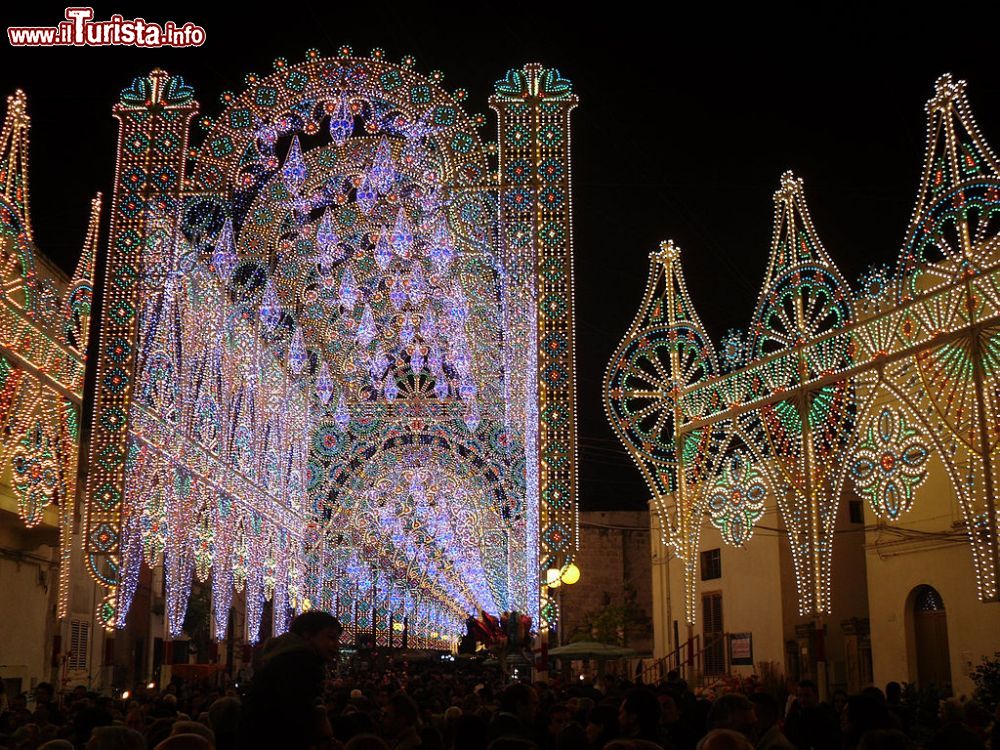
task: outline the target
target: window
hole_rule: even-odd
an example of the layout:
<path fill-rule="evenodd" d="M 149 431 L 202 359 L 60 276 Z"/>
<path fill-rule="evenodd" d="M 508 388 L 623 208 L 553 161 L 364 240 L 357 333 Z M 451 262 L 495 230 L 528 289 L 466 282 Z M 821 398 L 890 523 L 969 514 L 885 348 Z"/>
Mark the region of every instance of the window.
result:
<path fill-rule="evenodd" d="M 89 639 L 90 624 L 87 620 L 72 619 L 70 625 L 70 650 L 67 667 L 71 671 L 84 671 L 88 670 L 90 644 Z"/>
<path fill-rule="evenodd" d="M 726 671 L 726 646 L 722 620 L 722 595 L 719 591 L 702 594 L 703 652 L 703 674 L 707 676 L 723 675 Z"/>
<path fill-rule="evenodd" d="M 721 578 L 721 550 L 718 548 L 701 552 L 701 581 L 709 580 Z"/>
<path fill-rule="evenodd" d="M 934 588 L 928 585 L 921 585 L 915 589 L 915 593 L 914 598 L 915 602 L 914 606 L 916 612 L 931 612 L 944 611 L 943 603 L 939 594 Z"/>
<path fill-rule="evenodd" d="M 863 508 L 862 501 L 858 500 L 850 500 L 848 504 L 849 516 L 850 522 L 854 524 L 863 524 L 864 522 Z"/>

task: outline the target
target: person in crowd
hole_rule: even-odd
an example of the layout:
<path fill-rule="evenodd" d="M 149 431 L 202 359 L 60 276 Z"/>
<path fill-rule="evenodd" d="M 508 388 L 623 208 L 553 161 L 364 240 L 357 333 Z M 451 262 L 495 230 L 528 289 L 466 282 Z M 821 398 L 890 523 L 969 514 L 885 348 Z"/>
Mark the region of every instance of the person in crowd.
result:
<path fill-rule="evenodd" d="M 324 688 L 327 663 L 337 656 L 342 628 L 338 620 L 327 612 L 312 609 L 297 616 L 290 625 L 289 632 L 268 641 L 263 650 L 261 661 L 244 700 L 240 729 L 240 748 L 271 750 L 278 747 L 296 750 L 309 747 L 324 739 L 323 732 L 329 730 L 329 724 L 318 722 L 315 708 Z"/>
<path fill-rule="evenodd" d="M 841 717 L 849 696 L 845 690 L 839 689 L 834 691 L 831 697 L 831 704 L 837 717 Z"/>
<path fill-rule="evenodd" d="M 46 721 L 56 725 L 61 725 L 63 722 L 62 714 L 54 700 L 54 691 L 52 685 L 47 682 L 39 682 L 35 687 L 34 695 L 35 699 L 35 707 L 36 721 L 39 709 L 43 709 Z"/>
<path fill-rule="evenodd" d="M 953 698 L 942 700 L 939 709 L 939 728 L 931 741 L 927 746 L 927 750 L 985 750 L 985 743 L 965 723 L 965 709 L 960 700 Z"/>
<path fill-rule="evenodd" d="M 465 713 L 455 720 L 452 744 L 450 750 L 479 750 L 483 745 L 484 739 L 487 735 L 488 724 L 484 718 L 476 714 Z"/>
<path fill-rule="evenodd" d="M 886 707 L 897 726 L 904 734 L 908 734 L 910 729 L 911 715 L 907 707 L 903 702 L 903 691 L 900 683 L 895 681 L 891 681 L 886 684 L 885 692 L 886 700 Z"/>
<path fill-rule="evenodd" d="M 545 726 L 546 727 L 544 747 L 547 750 L 555 750 L 559 736 L 562 732 L 570 723 L 572 719 L 572 714 L 568 706 L 564 703 L 558 703 L 553 705 L 547 710 Z"/>
<path fill-rule="evenodd" d="M 627 679 L 600 678 L 603 693 L 595 703 L 578 679 L 505 683 L 505 675 L 475 661 L 453 663 L 415 660 L 403 654 L 377 651 L 337 666 L 341 676 L 326 676 L 327 660 L 338 651 L 339 628 L 323 633 L 335 618 L 315 614 L 292 623 L 290 633 L 265 643 L 255 676 L 249 668 L 233 678 L 244 685 L 244 698 L 218 674 L 211 679 L 183 679 L 178 676 L 156 688 L 130 690 L 130 699 L 120 699 L 82 690 L 59 697 L 42 684 L 26 695 L 15 694 L 4 716 L 5 725 L 18 724 L 0 733 L 0 750 L 186 750 L 288 749 L 465 750 L 720 750 L 789 750 L 802 747 L 820 750 L 917 750 L 908 733 L 927 738 L 918 750 L 977 750 L 989 746 L 1000 750 L 998 723 L 978 704 L 962 699 L 942 702 L 937 725 L 928 727 L 928 717 L 912 708 L 913 695 L 890 683 L 885 692 L 869 687 L 846 697 L 838 721 L 833 708 L 820 702 L 813 683 L 798 682 L 784 729 L 781 720 L 783 691 L 766 692 L 758 679 L 728 683 L 729 692 L 714 698 L 707 690 L 697 698 L 677 675 L 655 687 L 635 686 Z M 250 723 L 257 733 L 249 743 L 240 736 Z M 50 710 L 61 722 L 50 721 Z"/>
<path fill-rule="evenodd" d="M 798 683 L 795 700 L 790 707 L 785 723 L 784 730 L 787 737 L 798 750 L 838 750 L 841 744 L 838 718 L 832 706 L 824 702 L 820 702 L 818 689 L 815 683 L 809 680 L 803 680 Z"/>
<path fill-rule="evenodd" d="M 780 708 L 778 703 L 773 696 L 765 692 L 756 692 L 749 697 L 754 710 L 755 720 L 754 735 L 756 739 L 755 750 L 794 750 L 792 743 L 786 738 L 778 724 Z"/>
<path fill-rule="evenodd" d="M 382 710 L 384 736 L 391 750 L 409 750 L 424 747 L 418 728 L 420 722 L 418 706 L 411 697 L 401 692 L 397 692 L 387 699 Z"/>
<path fill-rule="evenodd" d="M 361 734 L 350 739 L 344 746 L 344 750 L 391 750 L 383 739 L 373 734 Z"/>
<path fill-rule="evenodd" d="M 697 750 L 753 750 L 753 745 L 747 737 L 741 733 L 728 729 L 711 729 L 700 741 L 697 746 Z"/>
<path fill-rule="evenodd" d="M 863 735 L 858 746 L 858 750 L 913 750 L 914 746 L 904 733 L 897 729 L 877 730 L 870 731 Z"/>
<path fill-rule="evenodd" d="M 619 728 L 623 738 L 630 739 L 643 740 L 665 746 L 667 742 L 663 731 L 660 726 L 660 704 L 654 693 L 647 688 L 639 687 L 631 690 L 626 696 L 620 705 L 618 716 Z"/>
<path fill-rule="evenodd" d="M 234 697 L 227 696 L 218 698 L 208 707 L 208 724 L 215 734 L 217 750 L 237 750 L 238 734 L 241 709 L 240 701 Z"/>
<path fill-rule="evenodd" d="M 697 740 L 697 736 L 683 714 L 681 700 L 673 688 L 666 688 L 659 693 L 658 698 L 661 710 L 661 729 L 668 743 L 677 750 L 693 750 Z"/>
<path fill-rule="evenodd" d="M 170 736 L 155 746 L 154 750 L 212 750 L 213 746 L 203 735 L 190 733 L 185 733 Z"/>
<path fill-rule="evenodd" d="M 125 727 L 119 726 L 102 726 L 94 729 L 86 746 L 86 750 L 146 750 L 145 741 L 141 734 Z"/>
<path fill-rule="evenodd" d="M 754 710 L 754 704 L 744 695 L 737 693 L 731 693 L 720 696 L 713 704 L 708 715 L 710 729 L 727 729 L 740 733 L 749 739 L 753 736 L 756 720 Z"/>
<path fill-rule="evenodd" d="M 842 745 L 845 750 L 855 750 L 861 739 L 867 732 L 875 730 L 885 730 L 894 728 L 893 723 L 882 698 L 881 691 L 873 692 L 868 691 L 858 695 L 849 697 L 842 713 L 841 720 Z"/>
<path fill-rule="evenodd" d="M 207 740 L 215 747 L 216 743 L 215 735 L 211 728 L 197 721 L 185 720 L 177 720 L 173 725 L 171 729 L 170 736 L 182 734 L 197 734 L 202 736 Z"/>
<path fill-rule="evenodd" d="M 532 686 L 522 683 L 515 683 L 506 687 L 501 695 L 499 709 L 490 724 L 488 730 L 488 736 L 490 740 L 508 737 L 522 738 L 537 744 L 538 735 L 536 725 L 540 702 L 537 692 Z"/>
<path fill-rule="evenodd" d="M 585 732 L 588 747 L 592 750 L 602 750 L 606 744 L 618 736 L 618 712 L 613 707 L 606 705 L 596 705 L 586 719 Z"/>

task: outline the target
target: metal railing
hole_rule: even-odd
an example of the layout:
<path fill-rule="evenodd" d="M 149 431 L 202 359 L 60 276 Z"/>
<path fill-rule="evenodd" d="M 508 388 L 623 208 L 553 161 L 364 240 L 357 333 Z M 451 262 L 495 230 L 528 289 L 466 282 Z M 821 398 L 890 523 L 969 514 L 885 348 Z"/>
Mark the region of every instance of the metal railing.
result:
<path fill-rule="evenodd" d="M 670 652 L 652 663 L 640 673 L 641 681 L 645 684 L 663 682 L 671 671 L 675 671 L 691 686 L 699 684 L 704 680 L 729 673 L 730 663 L 728 644 L 730 633 L 721 633 L 715 635 L 702 646 L 702 636 L 697 634 L 682 643 Z M 722 652 L 722 671 L 718 673 L 705 674 L 706 665 L 705 654 L 720 647 Z"/>

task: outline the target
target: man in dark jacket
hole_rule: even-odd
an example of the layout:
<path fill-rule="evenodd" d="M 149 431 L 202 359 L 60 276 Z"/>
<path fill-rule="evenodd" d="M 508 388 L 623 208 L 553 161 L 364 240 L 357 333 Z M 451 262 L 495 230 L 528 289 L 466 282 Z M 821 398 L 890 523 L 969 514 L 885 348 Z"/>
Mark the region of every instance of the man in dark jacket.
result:
<path fill-rule="evenodd" d="M 290 626 L 289 632 L 268 641 L 263 648 L 260 667 L 256 670 L 245 699 L 241 716 L 241 748 L 273 750 L 278 747 L 294 750 L 305 749 L 325 739 L 329 727 L 321 721 L 317 703 L 323 692 L 327 663 L 338 655 L 342 627 L 337 619 L 325 611 L 308 611 L 295 618 Z"/>

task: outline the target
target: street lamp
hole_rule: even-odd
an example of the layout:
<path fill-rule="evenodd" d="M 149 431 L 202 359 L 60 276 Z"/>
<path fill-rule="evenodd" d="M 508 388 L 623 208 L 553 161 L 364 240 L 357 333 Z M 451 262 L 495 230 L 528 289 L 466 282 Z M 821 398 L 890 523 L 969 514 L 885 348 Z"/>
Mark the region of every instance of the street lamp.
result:
<path fill-rule="evenodd" d="M 576 564 L 571 562 L 563 568 L 553 567 L 546 570 L 546 585 L 550 591 L 559 588 L 562 584 L 571 585 L 577 583 L 580 579 L 581 574 L 580 570 Z M 558 591 L 556 597 L 556 604 L 560 620 L 562 620 L 562 592 Z M 558 645 L 562 645 L 562 629 L 561 624 L 557 631 L 557 635 Z"/>

